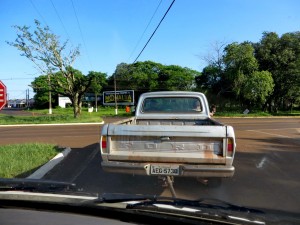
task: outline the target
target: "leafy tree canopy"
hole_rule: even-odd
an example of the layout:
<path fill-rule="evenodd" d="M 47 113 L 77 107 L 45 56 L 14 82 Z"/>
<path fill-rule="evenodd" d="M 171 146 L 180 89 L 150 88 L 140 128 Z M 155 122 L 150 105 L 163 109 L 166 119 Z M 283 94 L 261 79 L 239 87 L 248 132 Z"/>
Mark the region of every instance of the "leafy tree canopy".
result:
<path fill-rule="evenodd" d="M 272 32 L 264 32 L 261 41 L 255 45 L 256 53 L 255 55 L 258 61 L 261 70 L 265 70 L 271 72 L 275 84 L 274 88 L 274 92 L 268 97 L 269 106 L 275 105 L 274 111 L 278 109 L 282 102 L 288 100 L 292 103 L 300 100 L 300 94 L 299 90 L 300 84 L 300 32 L 286 33 L 279 37 L 276 33 Z"/>
<path fill-rule="evenodd" d="M 174 65 L 167 66 L 162 64 L 150 61 L 143 62 L 138 62 L 131 64 L 122 63 L 118 65 L 113 75 L 109 79 L 109 86 L 113 89 L 114 79 L 116 79 L 117 89 L 132 89 L 140 93 L 149 91 L 168 90 L 190 90 L 194 88 L 194 84 L 195 76 L 201 74 L 197 71 L 193 70 Z"/>
<path fill-rule="evenodd" d="M 63 96 L 69 97 L 73 104 L 72 97 L 72 93 L 74 92 L 78 93 L 78 98 L 82 98 L 85 92 L 89 91 L 95 93 L 96 95 L 100 93 L 106 84 L 106 74 L 104 73 L 92 71 L 89 72 L 88 75 L 84 75 L 78 70 L 74 69 L 70 67 L 68 72 L 73 74 L 74 78 L 74 84 L 71 88 L 68 84 L 68 81 L 62 72 L 57 72 L 51 76 L 51 86 L 49 86 L 48 75 L 42 75 L 36 78 L 31 84 L 31 86 L 36 94 L 35 95 L 35 104 L 38 106 L 42 106 L 49 101 L 48 91 L 51 90 L 54 95 L 53 102 L 57 99 L 58 95 Z M 70 90 L 65 88 L 70 87 Z"/>
<path fill-rule="evenodd" d="M 21 55 L 31 60 L 40 71 L 43 74 L 47 75 L 49 88 L 57 93 L 70 97 L 73 106 L 74 116 L 75 118 L 79 116 L 81 112 L 82 101 L 81 97 L 90 85 L 94 75 L 85 76 L 79 71 L 72 68 L 72 65 L 80 54 L 79 47 L 72 49 L 67 48 L 68 41 L 61 43 L 58 36 L 51 32 L 50 28 L 48 26 L 42 27 L 39 21 L 35 19 L 35 30 L 31 31 L 29 26 L 14 26 L 17 32 L 17 39 L 13 42 L 6 42 L 10 45 L 15 47 L 22 52 Z"/>

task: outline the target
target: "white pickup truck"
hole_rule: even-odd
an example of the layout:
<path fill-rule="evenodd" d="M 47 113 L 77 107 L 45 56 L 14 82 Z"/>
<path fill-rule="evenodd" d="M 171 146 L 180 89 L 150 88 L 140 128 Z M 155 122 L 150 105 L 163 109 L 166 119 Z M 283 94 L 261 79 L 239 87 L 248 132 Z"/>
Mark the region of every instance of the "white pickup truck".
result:
<path fill-rule="evenodd" d="M 208 103 L 204 94 L 197 92 L 166 91 L 168 92 L 152 92 L 146 93 L 140 96 L 135 112 L 135 116 L 115 123 L 111 123 L 103 125 L 100 141 L 100 146 L 102 157 L 102 167 L 104 171 L 122 173 L 156 176 L 185 176 L 205 178 L 218 177 L 232 177 L 234 173 L 233 161 L 236 147 L 235 136 L 233 127 L 221 124 L 211 118 Z"/>

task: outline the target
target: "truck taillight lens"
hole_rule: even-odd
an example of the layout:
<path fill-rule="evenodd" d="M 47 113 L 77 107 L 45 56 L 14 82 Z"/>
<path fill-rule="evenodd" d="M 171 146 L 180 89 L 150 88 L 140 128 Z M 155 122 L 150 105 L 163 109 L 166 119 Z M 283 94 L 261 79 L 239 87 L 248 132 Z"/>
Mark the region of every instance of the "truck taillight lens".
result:
<path fill-rule="evenodd" d="M 102 136 L 101 139 L 101 144 L 102 152 L 106 153 L 107 149 L 107 140 L 106 136 Z"/>
<path fill-rule="evenodd" d="M 233 156 L 234 145 L 233 140 L 232 138 L 228 138 L 227 141 L 227 156 Z"/>

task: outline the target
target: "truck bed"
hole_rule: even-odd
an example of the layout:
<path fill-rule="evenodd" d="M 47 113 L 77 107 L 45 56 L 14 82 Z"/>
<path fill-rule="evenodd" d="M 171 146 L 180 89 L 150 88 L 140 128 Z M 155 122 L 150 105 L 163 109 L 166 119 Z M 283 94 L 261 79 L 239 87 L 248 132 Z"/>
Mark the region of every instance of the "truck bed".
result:
<path fill-rule="evenodd" d="M 223 124 L 210 118 L 198 119 L 136 119 L 135 117 L 131 117 L 131 118 L 118 121 L 112 124 L 116 124 L 137 125 L 167 125 L 186 126 L 184 125 L 191 126 L 195 126 L 200 125 L 204 126 L 223 125 Z"/>

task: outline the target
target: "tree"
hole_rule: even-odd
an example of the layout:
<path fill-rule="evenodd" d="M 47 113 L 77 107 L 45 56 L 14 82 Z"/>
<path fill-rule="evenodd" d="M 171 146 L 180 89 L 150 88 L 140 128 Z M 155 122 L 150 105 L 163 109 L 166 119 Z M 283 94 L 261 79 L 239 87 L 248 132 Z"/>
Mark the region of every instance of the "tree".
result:
<path fill-rule="evenodd" d="M 225 47 L 225 52 L 223 60 L 225 64 L 225 75 L 230 84 L 232 89 L 236 95 L 236 96 L 241 97 L 243 94 L 243 85 L 248 76 L 258 69 L 258 65 L 257 61 L 254 56 L 254 49 L 252 45 L 248 42 L 244 42 L 240 44 L 235 42 L 230 44 Z"/>
<path fill-rule="evenodd" d="M 35 78 L 33 82 L 31 82 L 31 85 L 30 85 L 35 93 L 34 98 L 34 106 L 37 108 L 44 108 L 48 107 L 49 101 L 49 93 L 48 76 L 46 75 L 42 75 L 40 76 Z M 55 99 L 53 97 L 53 95 L 51 95 L 52 99 L 51 102 L 54 103 L 55 101 Z"/>
<path fill-rule="evenodd" d="M 173 90 L 189 91 L 192 90 L 195 86 L 195 77 L 199 75 L 201 73 L 200 72 L 184 67 L 185 68 L 175 65 L 171 65 L 167 66 L 163 66 L 159 74 L 159 78 L 163 78 L 163 80 L 160 80 L 162 90 L 163 89 L 172 91 Z"/>
<path fill-rule="evenodd" d="M 290 101 L 290 105 L 291 105 L 300 98 L 299 88 L 300 84 L 300 32 L 286 33 L 279 37 L 276 33 L 272 32 L 264 32 L 261 40 L 255 47 L 255 55 L 258 61 L 261 70 L 266 70 L 272 73 L 272 76 L 275 84 L 274 91 L 269 97 L 267 102 L 269 106 L 269 111 L 276 111 L 280 108 L 283 108 L 285 102 Z M 274 105 L 273 109 L 270 107 Z M 268 105 L 266 103 L 265 107 Z"/>
<path fill-rule="evenodd" d="M 74 117 L 76 118 L 80 115 L 82 102 L 81 97 L 91 83 L 93 76 L 83 76 L 81 72 L 72 68 L 72 65 L 79 55 L 79 47 L 72 49 L 67 49 L 68 40 L 60 44 L 59 37 L 51 32 L 48 26 L 42 27 L 39 21 L 35 20 L 36 29 L 32 33 L 29 26 L 13 26 L 17 31 L 17 39 L 13 42 L 6 42 L 10 45 L 15 47 L 23 53 L 21 55 L 31 60 L 40 71 L 48 76 L 49 90 L 59 87 L 59 93 L 64 95 L 70 97 L 73 107 Z"/>
<path fill-rule="evenodd" d="M 255 71 L 248 77 L 247 78 L 243 86 L 243 98 L 254 104 L 260 104 L 258 105 L 265 103 L 266 99 L 273 91 L 274 84 L 273 80 L 272 75 L 270 72 L 266 71 Z"/>
<path fill-rule="evenodd" d="M 203 70 L 200 76 L 196 76 L 197 89 L 218 97 L 220 95 L 228 97 L 232 103 L 234 97 L 239 100 L 242 106 L 246 101 L 248 105 L 255 104 L 258 106 L 263 103 L 263 111 L 269 105 L 269 111 L 277 111 L 279 108 L 292 109 L 292 105 L 300 101 L 300 32 L 289 33 L 283 34 L 280 38 L 275 32 L 264 32 L 261 41 L 257 43 L 244 42 L 239 44 L 235 42 L 227 45 L 224 49 L 223 54 L 221 54 L 222 46 L 216 44 L 213 50 L 215 53 L 202 58 L 209 64 Z"/>
<path fill-rule="evenodd" d="M 132 89 L 139 92 L 139 91 L 144 92 L 150 91 L 155 89 L 157 86 L 157 80 L 158 76 L 157 71 L 160 66 L 156 63 L 149 61 L 145 61 L 147 62 L 138 62 L 131 64 L 122 63 L 118 65 L 113 75 L 109 78 L 110 82 L 108 82 L 112 85 L 115 78 L 117 82 L 118 89 Z"/>
<path fill-rule="evenodd" d="M 113 90 L 113 83 L 115 78 L 116 80 L 118 89 L 132 89 L 139 93 L 150 91 L 165 90 L 191 90 L 194 86 L 195 75 L 196 76 L 200 74 L 198 71 L 192 70 L 188 68 L 184 68 L 179 66 L 171 65 L 167 66 L 162 64 L 150 61 L 143 62 L 137 62 L 132 64 L 128 64 L 122 63 L 118 65 L 113 75 L 109 79 L 109 85 Z"/>
<path fill-rule="evenodd" d="M 92 92 L 99 94 L 106 83 L 106 74 L 100 72 L 90 71 L 87 76 L 83 75 L 81 72 L 70 67 L 71 68 L 67 68 L 70 73 L 74 74 L 75 79 L 78 83 L 73 86 L 76 87 L 83 88 L 75 90 L 78 94 L 81 102 L 83 96 L 87 91 L 86 87 Z M 38 107 L 42 107 L 49 101 L 49 97 L 47 93 L 49 91 L 48 80 L 48 75 L 42 75 L 34 79 L 34 81 L 30 84 L 36 94 L 35 95 L 35 105 Z M 52 80 L 51 85 L 51 89 L 57 99 L 59 95 L 69 97 L 73 104 L 74 100 L 72 98 L 72 89 L 68 90 L 60 87 L 63 86 L 68 86 L 61 84 L 68 82 L 64 76 L 60 71 L 54 74 L 55 79 Z M 86 82 L 91 82 L 90 84 L 86 84 Z M 56 99 L 51 99 L 54 101 Z"/>
<path fill-rule="evenodd" d="M 224 48 L 226 47 L 226 43 L 224 42 L 219 42 L 217 41 L 211 44 L 212 50 L 206 55 L 201 57 L 201 59 L 205 61 L 208 65 L 207 67 L 210 68 L 214 68 L 214 74 L 215 76 L 219 76 L 220 77 L 224 70 L 224 59 L 223 61 L 224 55 Z M 216 72 L 220 73 L 217 75 Z"/>
<path fill-rule="evenodd" d="M 215 66 L 212 64 L 211 64 L 202 69 L 202 73 L 198 76 L 196 76 L 196 83 L 199 90 L 204 91 L 202 92 L 208 91 L 213 94 L 213 93 L 216 95 L 220 92 L 223 86 L 220 81 L 221 81 L 223 72 L 219 67 Z"/>
<path fill-rule="evenodd" d="M 55 79 L 52 79 L 51 85 L 51 89 L 55 91 L 55 93 L 57 93 L 63 96 L 69 97 L 72 103 L 74 116 L 76 119 L 81 113 L 82 104 L 83 96 L 87 90 L 90 86 L 92 82 L 93 76 L 85 76 L 78 70 L 71 68 L 73 67 L 68 67 L 67 66 L 66 71 L 60 71 L 54 74 Z"/>
<path fill-rule="evenodd" d="M 205 55 L 200 58 L 208 64 L 206 67 L 204 67 L 201 74 L 195 78 L 197 89 L 202 92 L 206 93 L 208 100 L 215 103 L 220 107 L 225 106 L 228 101 L 232 103 L 232 100 L 235 96 L 232 90 L 232 84 L 230 80 L 225 76 L 226 66 L 224 62 L 225 47 L 229 45 L 224 42 L 219 42 L 217 41 L 211 44 L 211 50 Z"/>
<path fill-rule="evenodd" d="M 89 89 L 90 90 L 95 94 L 95 109 L 97 113 L 97 103 L 98 95 L 102 90 L 105 85 L 107 85 L 106 76 L 108 75 L 105 73 L 98 72 L 92 71 L 90 71 L 88 75 L 89 76 L 93 77 L 91 85 Z"/>
<path fill-rule="evenodd" d="M 271 94 L 272 94 L 274 85 L 272 75 L 270 72 L 262 70 L 263 71 L 259 71 L 259 65 L 256 58 L 254 53 L 255 51 L 253 43 L 245 42 L 239 44 L 235 42 L 226 46 L 224 50 L 224 55 L 223 60 L 225 65 L 224 76 L 221 81 L 230 86 L 231 89 L 236 96 L 240 101 L 241 105 L 245 105 L 245 102 L 247 107 L 251 107 L 255 105 L 259 106 L 266 102 L 266 98 Z"/>

